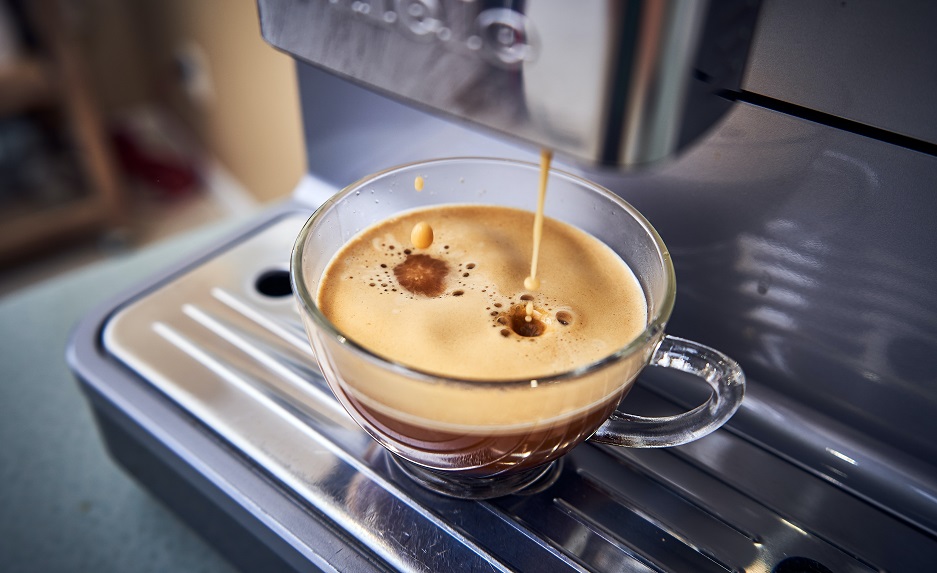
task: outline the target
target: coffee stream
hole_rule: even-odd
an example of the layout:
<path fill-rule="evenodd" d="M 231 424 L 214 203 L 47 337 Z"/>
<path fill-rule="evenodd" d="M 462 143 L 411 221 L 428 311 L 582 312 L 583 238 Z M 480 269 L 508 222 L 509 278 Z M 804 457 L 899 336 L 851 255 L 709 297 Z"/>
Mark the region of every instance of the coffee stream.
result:
<path fill-rule="evenodd" d="M 394 268 L 394 274 L 401 286 L 412 293 L 430 296 L 439 296 L 445 289 L 445 279 L 449 269 L 446 263 L 424 254 L 408 254 L 407 259 Z M 544 148 L 541 152 L 540 172 L 537 203 L 533 228 L 533 247 L 531 253 L 530 273 L 524 280 L 524 287 L 530 291 L 537 291 L 541 287 L 537 273 L 539 256 L 543 233 L 544 208 L 547 185 L 552 159 L 552 151 Z M 503 314 L 511 319 L 499 318 L 499 324 L 510 325 L 510 330 L 523 337 L 534 337 L 542 335 L 546 329 L 546 325 L 540 320 L 541 312 L 536 312 L 531 295 L 525 295 L 520 298 L 527 303 Z M 412 246 L 417 249 L 428 249 L 434 240 L 434 230 L 426 221 L 420 221 L 411 229 L 410 238 Z M 414 182 L 414 189 L 419 192 L 423 190 L 425 183 L 423 177 L 418 176 Z M 572 316 L 570 312 L 562 311 L 565 320 L 556 319 L 561 325 L 568 326 L 571 322 Z M 503 336 L 509 336 L 511 332 L 505 328 L 500 331 Z"/>
<path fill-rule="evenodd" d="M 529 290 L 534 291 L 538 290 L 540 286 L 540 282 L 537 276 L 537 270 L 542 234 L 544 214 L 545 197 L 549 172 L 552 159 L 552 152 L 547 149 L 541 149 L 540 177 L 539 182 L 537 208 L 534 222 L 533 233 L 533 248 L 531 258 L 531 266 L 530 274 L 524 281 L 524 286 Z M 526 316 L 531 316 L 530 310 Z"/>

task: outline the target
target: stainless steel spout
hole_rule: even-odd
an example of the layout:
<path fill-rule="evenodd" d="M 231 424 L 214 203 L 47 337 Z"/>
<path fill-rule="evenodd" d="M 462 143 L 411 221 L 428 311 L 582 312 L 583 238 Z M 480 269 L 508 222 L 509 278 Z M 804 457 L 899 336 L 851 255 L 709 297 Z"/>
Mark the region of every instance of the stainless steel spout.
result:
<path fill-rule="evenodd" d="M 739 87 L 759 5 L 758 1 L 652 0 L 568 2 L 560 0 L 529 0 L 522 2 L 497 2 L 477 0 L 259 0 L 262 32 L 269 43 L 301 59 L 372 89 L 437 114 L 484 126 L 506 136 L 556 150 L 577 162 L 625 169 L 659 162 L 683 150 L 722 117 L 732 103 L 717 94 Z"/>

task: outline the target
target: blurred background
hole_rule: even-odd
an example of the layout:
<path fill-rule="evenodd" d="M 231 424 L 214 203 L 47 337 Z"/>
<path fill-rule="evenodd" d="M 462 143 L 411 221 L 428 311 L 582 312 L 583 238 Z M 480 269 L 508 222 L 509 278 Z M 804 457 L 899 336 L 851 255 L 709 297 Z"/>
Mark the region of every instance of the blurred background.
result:
<path fill-rule="evenodd" d="M 264 43 L 260 36 L 256 4 L 251 0 L 0 0 L 0 297 L 75 268 L 132 251 L 153 242 L 215 221 L 247 213 L 289 194 L 305 170 L 298 97 L 292 60 Z"/>

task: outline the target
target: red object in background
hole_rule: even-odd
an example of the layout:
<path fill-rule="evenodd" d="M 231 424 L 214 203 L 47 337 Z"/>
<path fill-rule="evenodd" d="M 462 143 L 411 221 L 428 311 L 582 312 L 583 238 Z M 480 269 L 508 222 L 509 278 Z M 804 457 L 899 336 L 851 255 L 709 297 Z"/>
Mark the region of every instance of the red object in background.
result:
<path fill-rule="evenodd" d="M 180 157 L 175 157 L 154 150 L 150 150 L 129 132 L 117 129 L 112 136 L 117 157 L 124 172 L 147 183 L 154 188 L 159 195 L 169 199 L 181 197 L 191 194 L 196 190 L 199 180 L 197 172 L 193 164 Z"/>

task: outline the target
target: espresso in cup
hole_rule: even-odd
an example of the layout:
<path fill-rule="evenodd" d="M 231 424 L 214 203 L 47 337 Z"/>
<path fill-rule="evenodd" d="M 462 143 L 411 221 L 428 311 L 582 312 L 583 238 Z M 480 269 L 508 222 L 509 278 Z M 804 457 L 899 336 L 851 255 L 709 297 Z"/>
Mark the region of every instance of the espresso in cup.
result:
<path fill-rule="evenodd" d="M 318 283 L 316 305 L 343 336 L 385 360 L 431 376 L 471 382 L 473 387 L 440 384 L 426 391 L 414 392 L 397 376 L 375 370 L 356 376 L 345 367 L 347 383 L 332 385 L 341 400 L 377 431 L 387 447 L 472 460 L 462 472 L 491 475 L 503 470 L 538 465 L 557 457 L 587 436 L 609 416 L 630 386 L 630 377 L 615 369 L 606 376 L 591 375 L 554 389 L 544 388 L 533 401 L 529 389 L 551 384 L 550 377 L 589 366 L 623 348 L 644 331 L 648 322 L 648 304 L 634 272 L 613 250 L 593 236 L 568 224 L 546 217 L 541 237 L 539 284 L 535 291 L 524 288 L 530 267 L 534 212 L 499 206 L 455 204 L 407 211 L 372 225 L 349 240 L 332 258 Z M 433 230 L 432 243 L 422 249 L 413 244 L 414 232 L 428 227 Z"/>
<path fill-rule="evenodd" d="M 291 259 L 291 278 L 299 312 L 318 364 L 334 395 L 357 423 L 391 453 L 397 469 L 435 492 L 462 498 L 481 499 L 547 487 L 560 470 L 555 460 L 584 440 L 626 447 L 668 447 L 696 440 L 725 424 L 743 401 L 745 378 L 737 363 L 723 353 L 696 342 L 668 336 L 663 332 L 675 299 L 675 279 L 668 251 L 648 221 L 621 197 L 577 176 L 552 169 L 543 232 L 536 232 L 529 191 L 544 187 L 547 166 L 494 158 L 450 158 L 395 167 L 360 180 L 325 202 L 300 230 Z M 692 374 L 713 390 L 706 403 L 678 415 L 656 418 L 612 414 L 643 368 L 650 365 Z M 542 238 L 537 262 L 534 235 Z"/>

